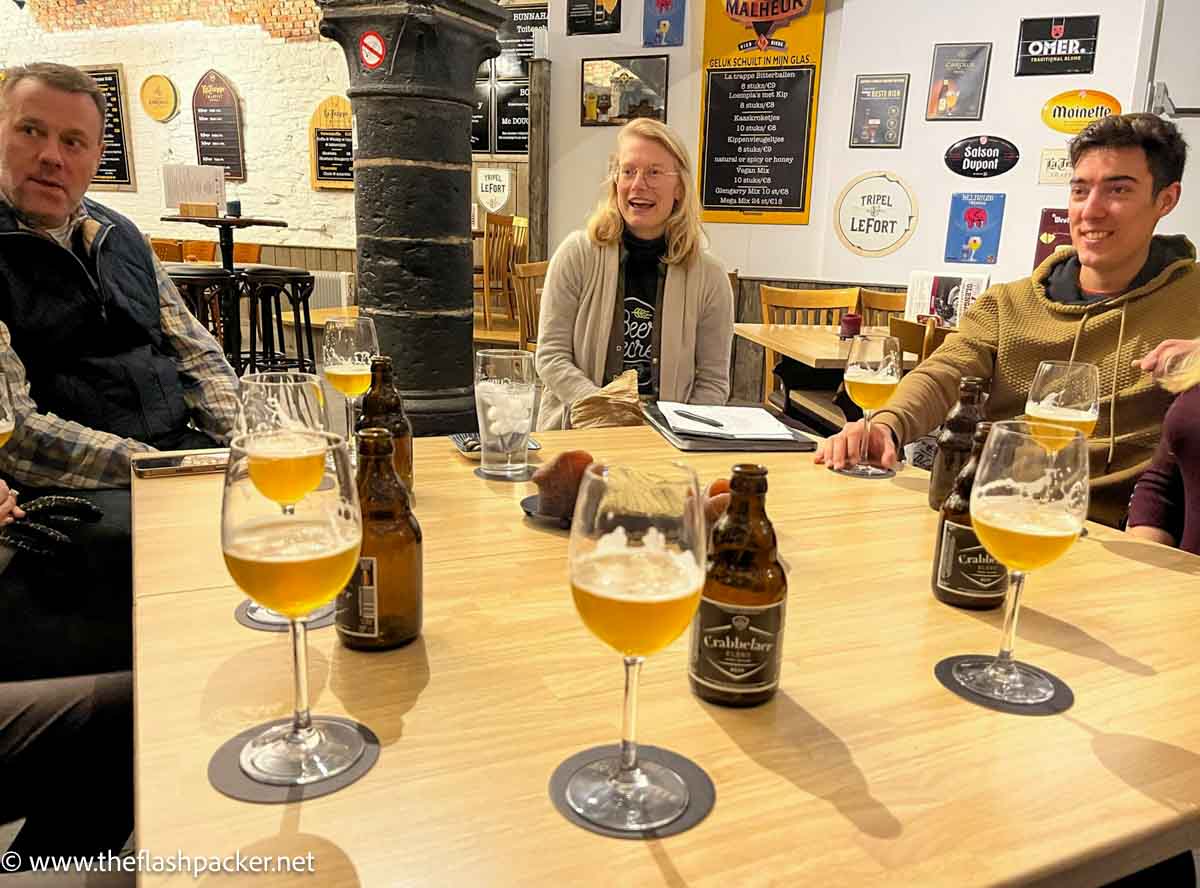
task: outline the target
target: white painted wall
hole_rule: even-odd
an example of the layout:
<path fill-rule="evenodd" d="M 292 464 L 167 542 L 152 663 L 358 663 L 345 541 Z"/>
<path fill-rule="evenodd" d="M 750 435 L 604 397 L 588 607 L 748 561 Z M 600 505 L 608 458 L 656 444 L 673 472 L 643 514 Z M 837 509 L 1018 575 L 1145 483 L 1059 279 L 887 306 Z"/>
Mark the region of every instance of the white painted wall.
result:
<path fill-rule="evenodd" d="M 308 127 L 314 108 L 329 95 L 344 95 L 349 81 L 342 51 L 332 41 L 291 42 L 271 37 L 258 25 L 209 27 L 192 21 L 121 28 L 49 33 L 40 30 L 28 9 L 18 10 L 12 2 L 0 2 L 0 58 L 7 64 L 50 60 L 77 65 L 123 64 L 138 192 L 96 192 L 90 196 L 131 217 L 148 235 L 174 238 L 213 240 L 216 232 L 201 226 L 163 222 L 161 164 L 196 162 L 190 94 L 205 71 L 213 67 L 232 81 L 242 98 L 247 182 L 228 184 L 228 196 L 242 199 L 244 214 L 284 219 L 288 229 L 250 228 L 236 235 L 235 239 L 264 243 L 347 248 L 355 247 L 353 191 L 312 191 L 309 180 Z M 175 83 L 180 96 L 180 113 L 165 125 L 151 120 L 142 109 L 137 95 L 144 78 L 153 73 L 167 74 Z"/>
<path fill-rule="evenodd" d="M 1167 83 L 1173 101 L 1180 107 L 1200 108 L 1200 55 L 1196 51 L 1195 40 L 1200 31 L 1200 4 L 1195 0 L 1165 0 L 1155 79 Z M 1174 120 L 1189 144 L 1190 158 L 1182 183 L 1181 205 L 1159 224 L 1159 230 L 1188 234 L 1195 242 L 1200 240 L 1200 118 L 1181 118 Z"/>
<path fill-rule="evenodd" d="M 911 269 L 978 268 L 942 263 L 950 195 L 956 191 L 994 191 L 1008 194 L 998 264 L 988 267 L 994 280 L 1014 279 L 1030 273 L 1040 209 L 1065 204 L 1065 189 L 1035 184 L 1040 149 L 1065 144 L 1066 137 L 1042 125 L 1039 111 L 1047 98 L 1070 88 L 1090 88 L 1112 93 L 1127 111 L 1140 106 L 1139 62 L 1146 62 L 1148 9 L 1158 0 L 1063 0 L 1051 8 L 1042 0 L 964 0 L 952 6 L 890 0 L 828 0 L 814 163 L 813 212 L 809 226 L 707 224 L 714 252 L 744 276 L 789 279 L 843 280 L 904 285 Z M 584 57 L 655 52 L 640 47 L 642 2 L 625 0 L 621 35 L 566 37 L 564 17 L 552 13 L 550 35 L 553 83 L 550 233 L 552 246 L 581 224 L 594 201 L 616 130 L 578 127 L 579 60 Z M 859 258 L 840 245 L 831 226 L 834 199 L 850 178 L 874 168 L 897 171 L 916 192 L 921 218 L 913 238 L 897 252 L 880 260 Z M 1020 18 L 1052 15 L 1100 14 L 1099 54 L 1094 75 L 1013 77 Z M 993 42 L 992 58 L 983 120 L 976 122 L 925 122 L 924 109 L 934 42 Z M 847 149 L 855 73 L 898 73 L 912 75 L 903 147 L 899 149 Z M 724 0 L 690 0 L 687 45 L 672 51 L 668 120 L 698 153 L 700 64 L 705 6 L 719 14 Z M 994 179 L 972 180 L 950 173 L 942 159 L 947 148 L 958 139 L 979 134 L 1002 136 L 1017 144 L 1023 157 L 1015 169 Z M 1193 7 L 1197 0 L 1167 0 Z"/>

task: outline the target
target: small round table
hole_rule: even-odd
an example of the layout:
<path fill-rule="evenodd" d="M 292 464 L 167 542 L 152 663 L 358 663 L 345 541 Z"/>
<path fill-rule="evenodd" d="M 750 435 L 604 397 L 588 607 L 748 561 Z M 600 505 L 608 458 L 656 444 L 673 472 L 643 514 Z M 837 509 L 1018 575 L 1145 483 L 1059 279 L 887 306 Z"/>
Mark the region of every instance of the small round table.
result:
<path fill-rule="evenodd" d="M 162 221 L 193 223 L 218 228 L 220 249 L 223 267 L 230 272 L 234 272 L 233 249 L 233 229 L 260 226 L 283 228 L 288 227 L 287 223 L 281 220 L 241 216 L 201 217 L 167 215 L 160 217 Z"/>

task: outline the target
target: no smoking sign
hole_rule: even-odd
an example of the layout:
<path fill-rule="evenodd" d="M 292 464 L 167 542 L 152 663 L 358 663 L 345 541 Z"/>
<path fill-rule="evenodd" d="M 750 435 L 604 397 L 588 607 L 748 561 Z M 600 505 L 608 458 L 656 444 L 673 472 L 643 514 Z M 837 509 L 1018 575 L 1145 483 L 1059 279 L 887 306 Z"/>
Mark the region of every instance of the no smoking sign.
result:
<path fill-rule="evenodd" d="M 379 32 L 372 30 L 362 34 L 359 41 L 359 57 L 364 68 L 371 70 L 379 68 L 383 63 L 386 53 L 385 41 Z"/>

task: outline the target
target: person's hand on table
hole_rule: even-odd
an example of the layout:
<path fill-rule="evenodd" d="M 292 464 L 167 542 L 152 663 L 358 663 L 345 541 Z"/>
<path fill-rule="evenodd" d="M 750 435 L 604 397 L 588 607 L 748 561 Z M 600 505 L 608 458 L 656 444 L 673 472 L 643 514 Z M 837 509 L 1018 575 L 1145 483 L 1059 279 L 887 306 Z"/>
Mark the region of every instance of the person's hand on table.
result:
<path fill-rule="evenodd" d="M 1177 339 L 1169 339 L 1162 342 L 1143 357 L 1132 362 L 1133 366 L 1151 374 L 1157 379 L 1179 371 L 1183 361 L 1200 350 L 1200 341 L 1192 339 L 1183 340 Z"/>
<path fill-rule="evenodd" d="M 822 441 L 815 452 L 814 459 L 815 464 L 824 464 L 833 469 L 840 469 L 858 464 L 861 451 L 864 422 L 860 420 L 847 424 L 836 434 Z M 897 452 L 891 432 L 886 426 L 876 423 L 870 425 L 869 461 L 884 468 L 891 468 L 897 463 Z"/>
<path fill-rule="evenodd" d="M 11 490 L 5 482 L 0 479 L 0 524 L 7 525 L 12 523 L 15 519 L 25 517 L 25 513 L 17 504 L 18 491 Z"/>

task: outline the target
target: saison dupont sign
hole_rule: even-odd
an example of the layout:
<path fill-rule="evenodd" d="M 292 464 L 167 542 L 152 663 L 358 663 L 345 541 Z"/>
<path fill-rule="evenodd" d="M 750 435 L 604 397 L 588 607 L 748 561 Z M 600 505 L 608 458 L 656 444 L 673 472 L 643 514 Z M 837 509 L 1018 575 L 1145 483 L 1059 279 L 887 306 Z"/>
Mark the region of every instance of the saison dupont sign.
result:
<path fill-rule="evenodd" d="M 1100 16 L 1095 15 L 1021 19 L 1015 75 L 1020 76 L 1066 74 L 1091 74 L 1094 70 Z"/>
<path fill-rule="evenodd" d="M 1073 135 L 1079 133 L 1091 123 L 1106 116 L 1122 113 L 1120 102 L 1113 96 L 1104 92 L 1084 89 L 1068 91 L 1059 94 L 1048 100 L 1043 107 L 1041 116 L 1044 123 L 1049 127 L 1057 131 Z"/>
<path fill-rule="evenodd" d="M 860 175 L 847 184 L 838 197 L 834 211 L 834 222 L 836 234 L 845 247 L 857 255 L 870 258 L 882 257 L 896 251 L 906 243 L 914 232 L 919 217 L 916 200 L 906 183 L 893 173 L 882 171 L 874 171 Z"/>
<path fill-rule="evenodd" d="M 945 154 L 945 164 L 954 172 L 965 177 L 982 178 L 998 176 L 1010 170 L 1018 163 L 1020 155 L 1016 146 L 1007 140 L 994 136 L 981 135 L 960 140 L 950 147 Z"/>

